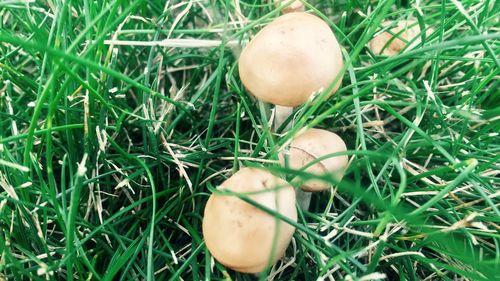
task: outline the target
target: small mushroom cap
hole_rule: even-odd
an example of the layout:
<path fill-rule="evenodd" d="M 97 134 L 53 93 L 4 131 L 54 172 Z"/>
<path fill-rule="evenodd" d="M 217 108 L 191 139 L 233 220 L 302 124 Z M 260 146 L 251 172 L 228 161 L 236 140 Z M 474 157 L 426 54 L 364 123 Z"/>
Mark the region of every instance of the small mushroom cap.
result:
<path fill-rule="evenodd" d="M 302 168 L 318 158 L 322 157 L 329 154 L 346 151 L 347 149 L 343 140 L 336 134 L 325 130 L 312 128 L 294 138 L 289 146 L 288 157 L 288 167 L 294 169 L 298 170 Z M 323 175 L 327 173 L 332 173 L 335 179 L 339 181 L 341 180 L 348 164 L 348 158 L 345 154 L 340 156 L 330 157 L 314 164 L 305 169 L 305 172 L 317 175 Z M 324 181 L 312 179 L 304 182 L 301 189 L 305 191 L 320 191 L 328 189 L 330 185 Z M 285 166 L 285 152 L 283 149 L 279 155 L 282 165 Z"/>
<path fill-rule="evenodd" d="M 239 59 L 239 74 L 244 85 L 250 93 L 260 100 L 277 105 L 294 107 L 305 103 L 314 92 L 327 89 L 340 72 L 343 66 L 342 55 L 338 41 L 328 25 L 321 19 L 313 15 L 302 12 L 293 12 L 279 17 L 262 29 L 247 45 L 243 50 Z M 340 86 L 341 78 L 329 94 L 333 94 Z"/>
<path fill-rule="evenodd" d="M 263 271 L 271 260 L 272 264 L 282 257 L 291 240 L 294 231 L 294 227 L 257 208 L 235 196 L 228 196 L 212 194 L 208 200 L 204 212 L 203 225 L 203 234 L 207 247 L 213 256 L 222 264 L 234 270 L 249 273 L 257 273 Z M 286 182 L 266 171 L 252 168 L 243 168 L 225 181 L 217 189 L 222 190 L 227 190 L 235 192 L 261 192 L 247 195 L 250 199 L 295 221 L 297 220 L 294 189 Z M 274 254 L 271 258 L 272 248 L 274 242 L 276 243 Z M 276 240 L 273 239 L 277 232 Z"/>
<path fill-rule="evenodd" d="M 420 43 L 420 28 L 416 20 L 410 19 L 412 20 L 403 20 L 397 21 L 395 27 L 390 30 L 391 32 L 386 31 L 379 34 L 369 41 L 368 46 L 372 52 L 376 55 L 394 56 L 400 53 L 406 46 L 408 42 L 413 41 L 407 49 L 411 49 Z M 385 21 L 381 23 L 383 27 L 394 25 L 393 21 Z M 427 36 L 434 31 L 431 29 L 427 29 Z"/>
<path fill-rule="evenodd" d="M 283 13 L 300 12 L 304 11 L 304 5 L 301 1 L 295 0 L 297 1 L 285 0 L 273 0 L 273 3 L 274 1 L 276 7 L 285 6 L 282 10 Z M 291 3 L 288 5 L 286 4 Z"/>

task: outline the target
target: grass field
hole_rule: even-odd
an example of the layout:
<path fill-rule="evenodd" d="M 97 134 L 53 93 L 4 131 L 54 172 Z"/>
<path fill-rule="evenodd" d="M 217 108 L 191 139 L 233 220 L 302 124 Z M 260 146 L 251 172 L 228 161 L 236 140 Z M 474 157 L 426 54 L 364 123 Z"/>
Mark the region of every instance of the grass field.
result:
<path fill-rule="evenodd" d="M 343 0 L 309 1 L 306 8 L 328 22 L 344 49 L 345 71 L 340 90 L 328 100 L 296 108 L 288 122 L 292 129 L 273 133 L 270 127 L 271 107 L 250 97 L 238 77 L 237 58 L 248 39 L 281 12 L 267 1 L 239 0 L 148 1 L 142 0 L 46 0 L 42 1 L 0 0 L 0 280 L 337 280 L 500 280 L 500 140 L 500 30 L 500 4 L 493 0 L 408 1 L 402 0 Z M 313 195 L 310 211 L 300 210 L 293 241 L 281 262 L 259 276 L 236 273 L 215 262 L 204 245 L 201 229 L 203 210 L 210 191 L 242 166 L 262 166 L 283 176 L 285 171 L 277 166 L 277 150 L 306 125 L 336 132 L 346 141 L 351 162 L 344 180 L 329 192 Z M 393 57 L 374 56 L 365 45 L 380 29 L 382 20 L 399 20 L 415 17 L 423 30 L 433 30 L 417 48 Z M 300 172 L 286 171 L 289 176 Z"/>

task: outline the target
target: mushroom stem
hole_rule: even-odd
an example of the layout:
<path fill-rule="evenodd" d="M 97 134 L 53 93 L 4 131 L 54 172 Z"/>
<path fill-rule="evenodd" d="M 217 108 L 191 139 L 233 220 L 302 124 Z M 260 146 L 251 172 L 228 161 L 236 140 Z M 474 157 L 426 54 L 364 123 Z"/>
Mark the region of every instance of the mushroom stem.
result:
<path fill-rule="evenodd" d="M 273 125 L 275 133 L 289 117 L 293 112 L 293 107 L 289 107 L 285 106 L 275 105 L 274 119 L 274 123 Z M 302 210 L 308 210 L 310 205 L 311 197 L 311 192 L 304 191 L 300 188 L 295 190 L 296 194 L 297 201 Z M 283 129 L 283 133 L 289 130 L 290 124 L 289 124 Z"/>
<path fill-rule="evenodd" d="M 299 188 L 300 189 L 295 189 L 296 195 L 296 199 L 298 203 L 302 210 L 308 210 L 310 205 L 312 194 L 311 192 L 303 191 L 303 190 Z"/>
<path fill-rule="evenodd" d="M 293 112 L 293 107 L 289 107 L 285 106 L 275 105 L 274 120 L 274 130 L 276 131 L 288 118 Z M 289 124 L 284 130 L 284 133 L 289 128 Z"/>

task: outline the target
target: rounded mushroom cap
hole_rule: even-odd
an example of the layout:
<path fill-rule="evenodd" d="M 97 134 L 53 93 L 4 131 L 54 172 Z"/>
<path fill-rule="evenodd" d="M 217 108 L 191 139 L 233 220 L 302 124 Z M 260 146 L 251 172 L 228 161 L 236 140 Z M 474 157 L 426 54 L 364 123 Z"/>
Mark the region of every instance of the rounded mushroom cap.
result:
<path fill-rule="evenodd" d="M 264 270 L 271 258 L 272 265 L 282 257 L 291 240 L 294 231 L 294 227 L 284 222 L 257 208 L 235 196 L 227 196 L 212 194 L 208 200 L 205 208 L 202 228 L 206 245 L 210 252 L 220 263 L 236 271 L 251 273 L 257 273 Z M 247 195 L 250 199 L 295 221 L 297 220 L 294 189 L 286 182 L 266 171 L 252 168 L 243 168 L 225 181 L 217 189 L 222 190 L 227 190 L 235 192 L 261 192 Z M 273 243 L 276 243 L 273 256 L 271 257 Z M 273 239 L 277 233 L 276 241 Z"/>
<path fill-rule="evenodd" d="M 279 17 L 262 29 L 248 44 L 243 50 L 239 59 L 239 72 L 241 80 L 249 92 L 260 100 L 274 104 L 291 107 L 300 105 L 306 102 L 314 92 L 327 89 L 340 72 L 343 66 L 342 56 L 339 44 L 335 36 L 327 24 L 321 19 L 313 15 L 302 12 L 293 12 Z M 333 94 L 340 86 L 341 78 L 329 94 Z"/>
<path fill-rule="evenodd" d="M 301 1 L 295 0 L 297 1 L 285 0 L 273 0 L 276 7 L 285 6 L 282 10 L 283 13 L 299 12 L 304 11 L 304 5 Z M 290 3 L 291 1 L 291 4 L 287 5 L 286 4 Z"/>
<path fill-rule="evenodd" d="M 412 20 L 402 20 L 398 21 L 395 27 L 390 30 L 390 32 L 386 31 L 376 36 L 371 40 L 369 41 L 368 46 L 375 55 L 393 56 L 399 54 L 406 46 L 408 42 L 413 41 L 408 48 L 408 50 L 420 43 L 420 28 L 416 20 L 410 19 Z M 393 21 L 384 21 L 381 25 L 385 27 L 393 25 Z M 432 29 L 428 29 L 427 34 L 432 33 Z"/>
<path fill-rule="evenodd" d="M 347 149 L 343 140 L 337 134 L 321 129 L 308 129 L 303 133 L 294 138 L 289 146 L 287 167 L 298 170 L 319 158 L 329 154 L 346 151 Z M 323 175 L 327 173 L 332 173 L 335 179 L 339 181 L 341 180 L 348 164 L 348 157 L 345 155 L 326 158 L 310 166 L 304 170 L 310 174 Z M 321 180 L 311 179 L 304 182 L 301 188 L 305 191 L 320 191 L 330 188 L 329 184 Z M 279 155 L 280 160 L 283 166 L 285 165 L 285 151 L 281 151 Z"/>

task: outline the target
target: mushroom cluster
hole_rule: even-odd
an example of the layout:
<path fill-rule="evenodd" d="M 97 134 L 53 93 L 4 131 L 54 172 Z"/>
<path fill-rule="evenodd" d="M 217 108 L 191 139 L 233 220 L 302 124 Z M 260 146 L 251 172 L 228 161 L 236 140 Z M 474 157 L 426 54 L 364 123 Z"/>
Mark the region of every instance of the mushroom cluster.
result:
<path fill-rule="evenodd" d="M 284 254 L 292 238 L 295 228 L 288 222 L 297 222 L 296 198 L 301 198 L 302 191 L 320 191 L 328 189 L 330 185 L 325 181 L 314 179 L 298 180 L 302 188 L 294 190 L 288 182 L 266 171 L 253 168 L 242 168 L 219 186 L 218 191 L 210 196 L 205 208 L 202 229 L 207 248 L 215 259 L 225 266 L 237 271 L 251 273 L 261 272 L 278 261 Z M 274 1 L 279 4 L 285 3 L 293 12 L 287 13 L 277 18 L 260 30 L 242 51 L 239 60 L 239 74 L 242 82 L 248 92 L 262 102 L 267 102 L 276 106 L 276 115 L 280 121 L 273 124 L 276 130 L 292 111 L 294 106 L 299 106 L 311 100 L 315 93 L 322 93 L 327 97 L 335 93 L 340 86 L 343 66 L 343 61 L 340 46 L 328 24 L 318 17 L 305 12 L 296 12 L 303 8 L 301 1 Z M 311 128 L 302 130 L 290 143 L 279 152 L 280 164 L 288 168 L 299 170 L 318 176 L 330 174 L 336 181 L 340 181 L 347 166 L 346 145 L 338 135 L 325 130 Z M 288 218 L 286 223 L 275 214 Z"/>
<path fill-rule="evenodd" d="M 205 208 L 203 223 L 203 232 L 207 248 L 220 263 L 236 271 L 252 273 L 258 273 L 277 262 L 284 254 L 292 238 L 295 229 L 292 223 L 297 221 L 296 202 L 303 209 L 308 209 L 311 192 L 318 192 L 330 189 L 332 180 L 337 183 L 341 180 L 348 166 L 347 148 L 345 142 L 337 135 L 326 130 L 311 128 L 303 128 L 277 153 L 280 166 L 296 171 L 296 177 L 289 183 L 268 172 L 252 168 L 243 168 L 219 186 L 219 192 L 211 195 Z M 344 67 L 340 44 L 327 23 L 317 16 L 304 12 L 303 1 L 285 0 L 273 0 L 274 4 L 285 13 L 260 30 L 241 52 L 238 67 L 240 78 L 248 93 L 260 101 L 274 105 L 274 130 L 278 130 L 293 112 L 293 108 L 304 104 L 317 102 L 316 96 L 320 93 L 322 98 L 328 98 L 340 88 Z M 393 56 L 420 43 L 420 28 L 415 20 L 404 20 L 396 23 L 388 21 L 382 23 L 383 30 L 368 43 L 368 48 L 376 55 Z M 291 185 L 301 187 L 294 190 Z"/>

